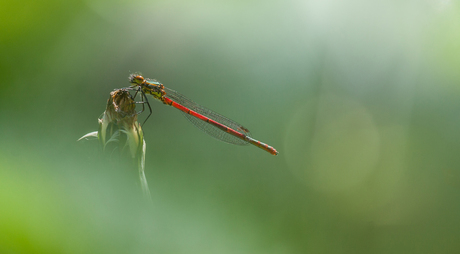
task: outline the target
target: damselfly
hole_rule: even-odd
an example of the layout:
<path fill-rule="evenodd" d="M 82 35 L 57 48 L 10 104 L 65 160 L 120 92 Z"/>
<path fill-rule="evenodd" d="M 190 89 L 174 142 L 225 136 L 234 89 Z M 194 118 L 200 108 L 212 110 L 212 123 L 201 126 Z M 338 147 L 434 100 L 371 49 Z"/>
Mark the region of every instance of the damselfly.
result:
<path fill-rule="evenodd" d="M 159 82 L 153 79 L 146 79 L 142 76 L 137 74 L 132 74 L 129 78 L 132 88 L 136 90 L 136 96 L 139 91 L 141 93 L 142 103 L 145 103 L 149 107 L 150 113 L 147 118 L 153 113 L 147 99 L 146 94 L 148 94 L 165 104 L 172 106 L 182 111 L 188 120 L 201 130 L 213 137 L 228 143 L 240 145 L 252 144 L 276 156 L 278 153 L 274 148 L 266 144 L 252 138 L 249 130 L 238 123 L 213 111 L 206 108 L 196 103 L 175 91 L 165 87 Z"/>

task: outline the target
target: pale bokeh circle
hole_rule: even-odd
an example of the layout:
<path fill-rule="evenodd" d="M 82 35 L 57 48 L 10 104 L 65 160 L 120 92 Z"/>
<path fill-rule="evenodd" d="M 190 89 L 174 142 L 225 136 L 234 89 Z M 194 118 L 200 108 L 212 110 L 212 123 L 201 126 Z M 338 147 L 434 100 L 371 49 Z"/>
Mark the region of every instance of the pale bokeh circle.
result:
<path fill-rule="evenodd" d="M 334 96 L 324 96 L 310 101 L 300 107 L 290 121 L 285 142 L 286 156 L 289 167 L 295 175 L 312 188 L 322 192 L 341 191 L 355 187 L 364 181 L 375 168 L 379 157 L 379 148 L 380 140 L 378 130 L 374 123 L 372 116 L 367 109 L 358 103 L 346 98 Z"/>

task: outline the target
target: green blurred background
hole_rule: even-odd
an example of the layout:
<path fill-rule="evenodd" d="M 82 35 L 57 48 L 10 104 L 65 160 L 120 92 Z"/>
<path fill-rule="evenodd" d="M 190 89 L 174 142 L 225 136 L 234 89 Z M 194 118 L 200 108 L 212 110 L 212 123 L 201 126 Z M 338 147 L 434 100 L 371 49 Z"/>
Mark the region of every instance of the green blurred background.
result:
<path fill-rule="evenodd" d="M 247 1 L 157 1 L 137 0 L 23 1 L 1 0 L 0 8 L 0 253 L 458 253 L 460 249 L 460 114 L 460 7 L 458 1 L 440 0 L 402 1 L 329 0 Z M 97 129 L 97 119 L 104 110 L 110 91 L 128 86 L 128 75 L 135 70 L 248 127 L 255 138 L 274 146 L 281 154 L 274 156 L 254 147 L 239 147 L 219 142 L 196 129 L 177 110 L 152 101 L 153 115 L 144 126 L 147 148 L 146 173 L 152 195 L 152 204 L 144 204 L 137 182 L 137 174 L 99 158 L 97 141 L 75 142 L 80 136 Z"/>

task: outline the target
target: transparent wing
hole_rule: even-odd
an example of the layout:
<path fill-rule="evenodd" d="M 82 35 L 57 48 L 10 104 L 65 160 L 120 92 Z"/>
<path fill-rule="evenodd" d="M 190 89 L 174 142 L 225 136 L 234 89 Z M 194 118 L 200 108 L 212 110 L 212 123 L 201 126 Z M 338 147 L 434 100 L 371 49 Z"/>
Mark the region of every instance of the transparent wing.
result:
<path fill-rule="evenodd" d="M 168 88 L 164 88 L 167 97 L 175 102 L 184 106 L 198 113 L 211 119 L 243 134 L 247 136 L 251 136 L 249 130 L 244 127 L 240 124 L 224 116 L 219 114 L 196 103 L 175 91 Z M 211 136 L 222 141 L 233 144 L 240 145 L 247 145 L 247 142 L 232 135 L 208 123 L 183 112 L 184 116 L 193 124 L 198 128 L 206 133 Z"/>

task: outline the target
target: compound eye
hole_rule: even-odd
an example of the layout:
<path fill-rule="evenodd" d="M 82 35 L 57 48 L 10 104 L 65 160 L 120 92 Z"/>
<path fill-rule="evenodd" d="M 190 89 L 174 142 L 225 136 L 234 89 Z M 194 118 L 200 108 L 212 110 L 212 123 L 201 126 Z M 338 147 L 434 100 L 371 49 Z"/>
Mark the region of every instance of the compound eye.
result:
<path fill-rule="evenodd" d="M 131 75 L 130 78 L 130 82 L 132 83 L 141 84 L 145 81 L 144 80 L 143 76 L 139 75 Z"/>

